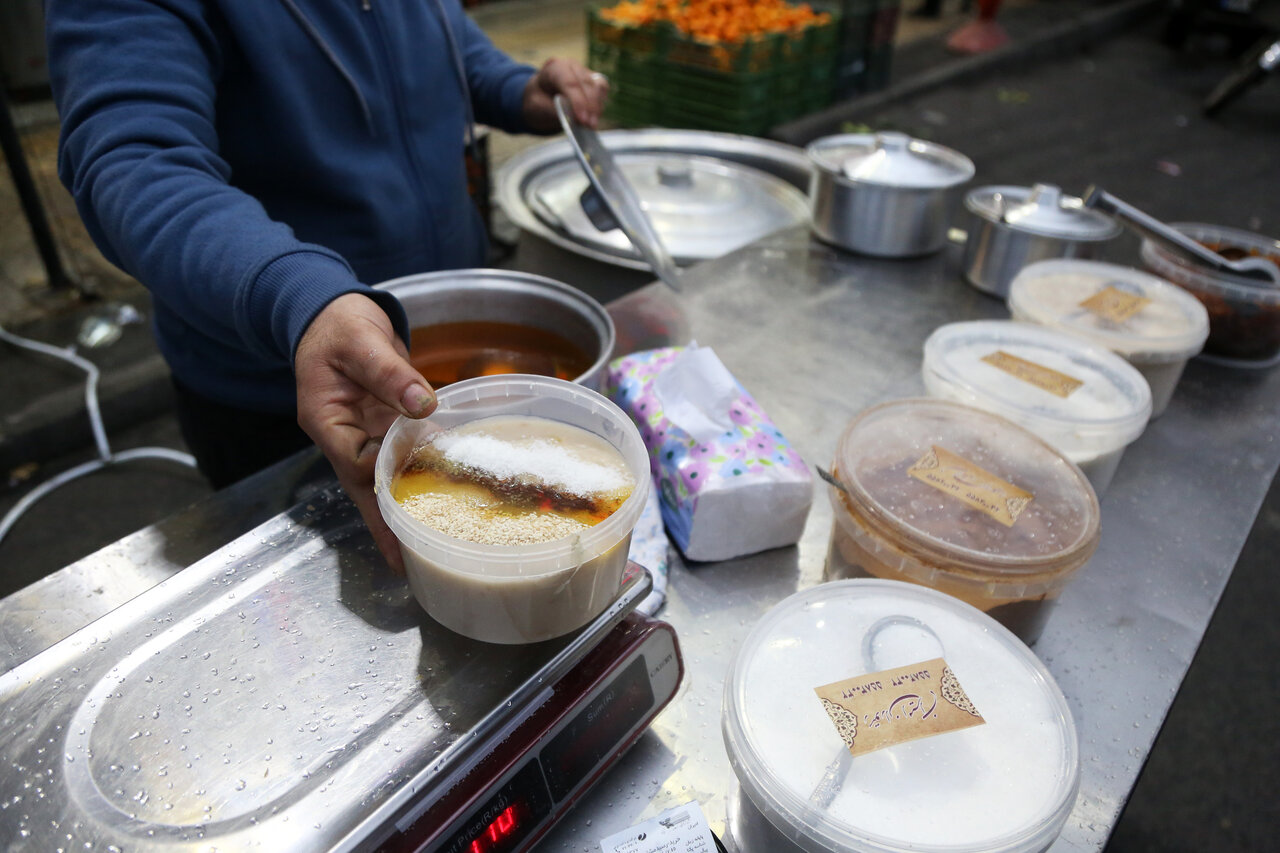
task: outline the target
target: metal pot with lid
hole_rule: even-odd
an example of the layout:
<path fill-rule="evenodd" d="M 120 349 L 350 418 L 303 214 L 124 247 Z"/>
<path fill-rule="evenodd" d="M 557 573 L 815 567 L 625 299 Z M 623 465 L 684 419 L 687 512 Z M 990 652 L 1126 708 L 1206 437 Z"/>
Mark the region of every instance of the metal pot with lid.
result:
<path fill-rule="evenodd" d="M 821 240 L 852 251 L 880 257 L 913 257 L 938 251 L 945 244 L 952 210 L 958 199 L 959 188 L 975 174 L 975 166 L 967 157 L 947 147 L 892 131 L 872 134 L 846 134 L 820 138 L 809 145 L 807 152 L 815 167 L 810 192 L 812 230 Z"/>
<path fill-rule="evenodd" d="M 1062 258 L 1094 258 L 1103 244 L 1121 233 L 1121 227 L 1108 216 L 1086 207 L 1080 198 L 1063 194 L 1057 186 L 1038 183 L 1032 187 L 1000 186 L 979 187 L 968 193 L 964 200 L 969 219 L 963 269 L 966 280 L 979 290 L 1006 298 L 1013 278 L 1026 266 L 1037 261 Z"/>

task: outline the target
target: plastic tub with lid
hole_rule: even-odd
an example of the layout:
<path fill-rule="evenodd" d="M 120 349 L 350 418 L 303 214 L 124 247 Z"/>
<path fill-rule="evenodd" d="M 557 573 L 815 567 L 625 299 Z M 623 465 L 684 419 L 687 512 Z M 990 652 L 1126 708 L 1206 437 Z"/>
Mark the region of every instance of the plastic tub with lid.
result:
<path fill-rule="evenodd" d="M 576 630 L 604 611 L 620 591 L 632 533 L 645 504 L 650 483 L 648 454 L 634 422 L 617 405 L 598 393 L 567 381 L 541 376 L 514 374 L 463 380 L 438 392 L 438 407 L 428 419 L 397 418 L 383 442 L 376 461 L 375 490 L 380 513 L 399 541 L 411 592 L 431 617 L 449 629 L 469 638 L 493 643 L 518 644 L 543 641 Z M 551 425 L 560 424 L 583 431 L 617 452 L 631 477 L 631 492 L 611 514 L 594 524 L 560 538 L 523 544 L 491 544 L 455 537 L 418 519 L 395 499 L 395 483 L 408 457 L 448 428 L 461 429 L 493 418 L 524 418 Z M 551 465 L 534 466 L 543 449 L 526 444 L 514 471 L 505 472 L 510 480 L 551 482 L 540 476 L 548 468 L 552 477 L 563 474 L 567 462 L 551 448 Z M 511 467 L 509 454 L 498 458 L 498 467 Z M 540 443 L 560 444 L 558 435 Z"/>
<path fill-rule="evenodd" d="M 938 327 L 925 342 L 922 372 L 928 394 L 961 402 L 1000 414 L 1035 432 L 1082 468 L 1098 494 L 1106 492 L 1127 446 L 1143 433 L 1152 411 L 1152 391 L 1143 375 L 1120 356 L 1077 335 L 1029 323 L 995 320 L 958 322 Z"/>
<path fill-rule="evenodd" d="M 1205 354 L 1233 366 L 1248 367 L 1268 367 L 1280 362 L 1280 286 L 1255 279 L 1213 270 L 1177 256 L 1156 241 L 1144 239 L 1141 248 L 1142 262 L 1154 273 L 1186 289 L 1204 304 L 1209 314 L 1210 331 L 1204 349 Z M 1267 258 L 1280 266 L 1280 240 L 1251 232 L 1203 223 L 1174 223 L 1170 226 L 1232 260 L 1252 255 Z"/>
<path fill-rule="evenodd" d="M 1096 494 L 1078 467 L 1036 435 L 997 415 L 959 403 L 931 398 L 911 398 L 873 406 L 852 420 L 843 432 L 835 452 L 832 473 L 844 488 L 828 487 L 835 517 L 826 569 L 828 579 L 871 577 L 916 583 L 950 594 L 991 615 L 1029 644 L 1037 639 L 1062 589 L 1095 552 L 1099 534 L 1099 509 Z M 945 486 L 964 481 L 967 492 L 983 480 L 986 509 Z M 990 511 L 991 506 L 1023 500 L 1006 514 Z M 931 468 L 946 476 L 947 483 L 923 475 Z"/>
<path fill-rule="evenodd" d="M 948 595 L 895 581 L 853 580 L 821 584 L 783 599 L 756 624 L 735 653 L 726 681 L 722 712 L 722 735 L 741 790 L 731 811 L 731 832 L 743 853 L 906 853 L 1033 853 L 1047 849 L 1057 838 L 1074 805 L 1079 787 L 1079 751 L 1070 709 L 1051 675 L 1024 644 L 992 619 Z M 821 685 L 942 657 L 986 723 L 898 744 L 852 757 L 813 690 Z"/>
<path fill-rule="evenodd" d="M 1121 227 L 1105 214 L 1086 208 L 1080 198 L 1063 194 L 1058 187 L 1048 184 L 1037 184 L 1030 188 L 1011 186 L 991 186 L 975 188 L 966 195 L 964 202 L 968 217 L 963 269 L 966 280 L 979 290 L 1004 298 L 1008 294 L 1011 281 L 1026 266 L 1035 262 L 1055 258 L 1093 258 L 1099 248 L 1120 233 Z"/>
<path fill-rule="evenodd" d="M 1050 260 L 1029 265 L 1013 279 L 1007 302 L 1013 318 L 1078 334 L 1121 355 L 1139 370 L 1150 385 L 1152 396 L 1152 418 L 1161 414 L 1166 408 L 1188 360 L 1200 352 L 1209 333 L 1208 313 L 1200 302 L 1183 289 L 1157 277 L 1132 268 L 1089 260 Z"/>

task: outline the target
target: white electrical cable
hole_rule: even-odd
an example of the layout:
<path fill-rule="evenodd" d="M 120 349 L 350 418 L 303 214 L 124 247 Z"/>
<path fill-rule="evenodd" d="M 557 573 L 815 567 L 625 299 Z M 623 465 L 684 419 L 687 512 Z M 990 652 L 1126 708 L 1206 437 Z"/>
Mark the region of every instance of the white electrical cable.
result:
<path fill-rule="evenodd" d="M 67 470 L 39 485 L 21 499 L 0 521 L 0 542 L 4 539 L 19 518 L 35 503 L 62 485 L 111 465 L 146 458 L 164 459 L 192 468 L 196 467 L 196 461 L 190 454 L 162 447 L 143 447 L 112 453 L 109 446 L 98 403 L 97 390 L 99 371 L 96 365 L 77 354 L 73 347 L 61 348 L 15 335 L 0 327 L 0 339 L 21 348 L 51 356 L 68 362 L 86 371 L 86 405 L 99 458 Z"/>

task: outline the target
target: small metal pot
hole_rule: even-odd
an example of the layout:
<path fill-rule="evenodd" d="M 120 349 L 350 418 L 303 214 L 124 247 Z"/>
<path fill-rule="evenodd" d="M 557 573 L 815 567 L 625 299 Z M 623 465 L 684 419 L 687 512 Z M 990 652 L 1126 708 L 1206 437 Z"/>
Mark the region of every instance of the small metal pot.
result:
<path fill-rule="evenodd" d="M 894 132 L 851 134 L 820 138 L 806 148 L 815 167 L 810 187 L 812 229 L 821 240 L 858 253 L 887 258 L 920 256 L 942 249 L 962 184 L 972 178 L 976 168 L 968 158 L 951 149 Z"/>
<path fill-rule="evenodd" d="M 392 292 L 404 307 L 411 328 L 441 323 L 480 321 L 514 323 L 555 332 L 595 358 L 592 365 L 572 381 L 594 390 L 599 390 L 616 342 L 615 326 L 606 309 L 593 298 L 573 287 L 553 279 L 521 272 L 493 269 L 468 269 L 443 271 L 408 276 L 376 284 L 375 288 Z"/>
<path fill-rule="evenodd" d="M 1062 194 L 1058 186 L 1037 184 L 1030 188 L 1007 186 L 992 186 L 977 188 L 966 195 L 967 237 L 962 267 L 965 279 L 979 290 L 1003 298 L 1007 297 L 1012 280 L 1026 265 L 1042 260 L 1068 258 L 1093 259 L 1106 241 L 1121 233 L 1120 225 L 1100 212 L 1085 207 L 1079 198 Z"/>

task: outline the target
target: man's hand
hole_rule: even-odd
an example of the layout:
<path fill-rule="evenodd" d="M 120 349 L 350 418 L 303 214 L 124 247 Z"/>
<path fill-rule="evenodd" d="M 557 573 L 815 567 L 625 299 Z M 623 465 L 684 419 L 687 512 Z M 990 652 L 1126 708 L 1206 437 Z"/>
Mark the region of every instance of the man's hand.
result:
<path fill-rule="evenodd" d="M 408 354 L 385 313 L 372 300 L 362 294 L 350 293 L 335 299 L 318 314 L 297 346 L 295 365 L 299 425 L 321 449 L 335 469 L 339 481 L 360 512 L 383 556 L 398 575 L 404 571 L 398 540 L 382 518 L 373 489 L 375 464 L 380 443 L 398 414 L 421 419 L 436 409 L 436 395 L 407 360 Z"/>
<path fill-rule="evenodd" d="M 553 101 L 555 94 L 565 95 L 572 107 L 574 116 L 579 123 L 592 128 L 597 127 L 609 89 L 608 79 L 601 74 L 592 72 L 580 63 L 570 59 L 554 58 L 547 61 L 526 85 L 523 100 L 523 116 L 529 126 L 537 131 L 548 133 L 558 132 L 560 128 Z"/>

